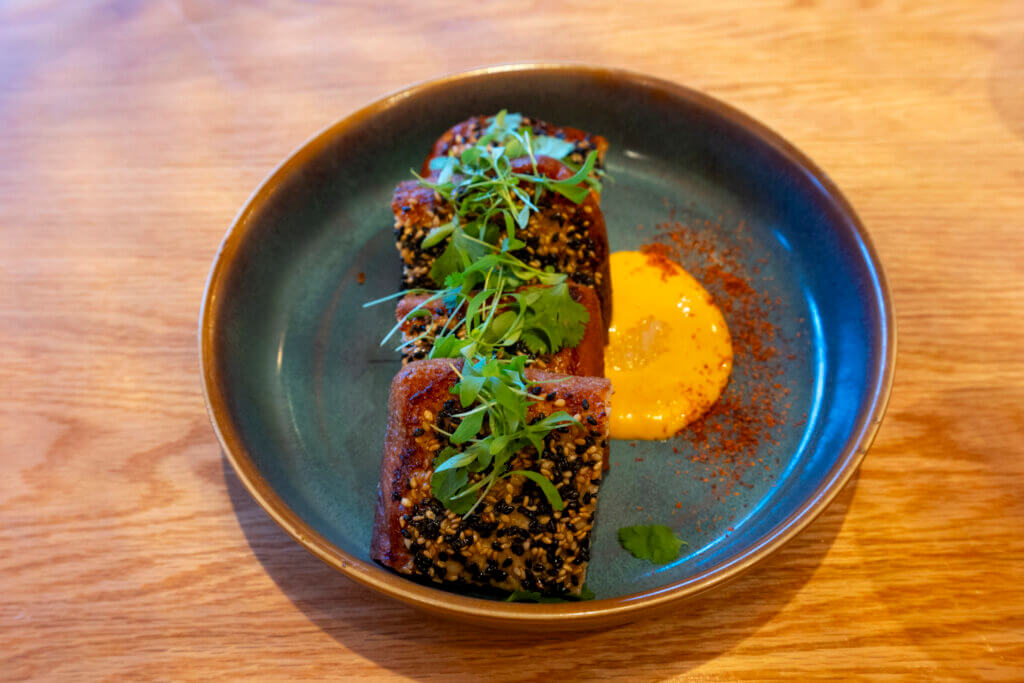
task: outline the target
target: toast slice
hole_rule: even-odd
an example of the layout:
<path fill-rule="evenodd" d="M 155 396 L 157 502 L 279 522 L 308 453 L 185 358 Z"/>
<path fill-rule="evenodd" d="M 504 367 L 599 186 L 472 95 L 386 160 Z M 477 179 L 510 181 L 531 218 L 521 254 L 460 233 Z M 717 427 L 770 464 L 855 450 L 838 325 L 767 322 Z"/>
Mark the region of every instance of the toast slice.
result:
<path fill-rule="evenodd" d="M 604 137 L 566 126 L 557 126 L 542 120 L 523 115 L 522 125 L 530 128 L 533 134 L 554 137 L 572 143 L 573 149 L 565 158 L 577 167 L 583 164 L 590 151 L 597 150 L 597 168 L 603 168 L 604 159 L 608 148 L 608 142 Z M 490 116 L 475 116 L 457 124 L 441 135 L 434 145 L 423 165 L 421 175 L 428 175 L 430 162 L 436 157 L 447 156 L 457 156 L 468 147 L 476 143 L 486 132 L 490 124 Z"/>
<path fill-rule="evenodd" d="M 555 353 L 536 356 L 531 367 L 552 372 L 575 375 L 604 377 L 604 344 L 607 331 L 596 292 L 592 288 L 570 283 L 568 289 L 574 301 L 583 305 L 589 315 L 582 339 L 575 347 L 565 347 Z M 401 328 L 404 342 L 408 344 L 402 347 L 403 365 L 426 358 L 432 347 L 434 335 L 444 329 L 455 329 L 463 317 L 461 309 L 453 316 L 442 301 L 438 300 L 428 305 L 429 316 L 408 318 Z M 401 320 L 430 297 L 426 294 L 408 294 L 399 301 L 396 310 L 396 319 Z M 532 355 L 523 343 L 511 347 L 511 353 L 518 355 Z M 517 291 L 524 291 L 539 285 L 520 287 Z M 457 335 L 464 335 L 464 328 L 457 329 Z"/>
<path fill-rule="evenodd" d="M 556 484 L 566 507 L 555 512 L 537 485 L 519 474 L 500 479 L 470 516 L 464 517 L 446 509 L 430 492 L 434 456 L 450 443 L 435 427 L 453 433 L 457 419 L 450 416 L 463 410 L 449 391 L 457 381 L 462 361 L 437 359 L 409 363 L 393 379 L 370 556 L 378 563 L 410 577 L 456 587 L 483 587 L 505 591 L 528 590 L 550 595 L 579 595 L 586 577 L 597 496 L 608 439 L 610 384 L 605 378 L 565 376 L 527 368 L 527 378 L 543 382 L 539 401 L 529 408 L 530 419 L 563 410 L 576 417 L 582 424 L 551 432 L 539 457 L 532 445 L 522 450 L 512 459 L 511 470 L 534 470 Z"/>
<path fill-rule="evenodd" d="M 516 232 L 516 237 L 526 243 L 526 248 L 514 252 L 516 256 L 535 268 L 552 267 L 555 272 L 566 273 L 573 282 L 595 288 L 601 303 L 603 320 L 611 321 L 611 303 L 608 236 L 596 195 L 592 191 L 579 206 L 556 192 L 544 192 L 538 203 L 539 212 L 532 214 L 526 228 Z M 445 241 L 425 249 L 420 245 L 430 230 L 451 220 L 452 208 L 430 189 L 413 180 L 398 184 L 392 199 L 396 245 L 403 262 L 403 288 L 438 288 L 442 283 L 433 282 L 430 276 L 430 268 L 446 247 Z M 572 176 L 571 170 L 559 161 L 546 157 L 537 157 L 538 171 L 549 178 L 563 180 Z M 518 172 L 532 172 L 530 159 L 512 160 L 512 168 Z"/>

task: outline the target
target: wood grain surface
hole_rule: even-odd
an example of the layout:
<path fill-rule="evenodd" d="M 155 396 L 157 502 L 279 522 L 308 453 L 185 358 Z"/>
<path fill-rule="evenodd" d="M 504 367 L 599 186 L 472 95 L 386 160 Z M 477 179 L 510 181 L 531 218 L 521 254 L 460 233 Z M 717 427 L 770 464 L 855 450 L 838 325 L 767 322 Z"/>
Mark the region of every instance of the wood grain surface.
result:
<path fill-rule="evenodd" d="M 12 0 L 0 9 L 0 678 L 66 680 L 107 678 L 570 678 L 692 679 L 852 677 L 1021 679 L 1024 675 L 1024 81 L 1024 5 L 1020 2 L 847 0 L 631 2 L 320 3 L 181 1 L 48 2 Z M 365 590 L 317 562 L 267 519 L 226 465 L 206 416 L 198 376 L 196 325 L 201 292 L 213 255 L 233 215 L 264 175 L 298 144 L 325 125 L 405 84 L 490 62 L 572 60 L 629 68 L 686 84 L 734 104 L 778 131 L 819 162 L 851 199 L 875 240 L 892 284 L 900 336 L 896 381 L 888 416 L 857 478 L 818 522 L 766 564 L 727 588 L 665 616 L 609 631 L 562 636 L 504 635 L 433 621 Z"/>

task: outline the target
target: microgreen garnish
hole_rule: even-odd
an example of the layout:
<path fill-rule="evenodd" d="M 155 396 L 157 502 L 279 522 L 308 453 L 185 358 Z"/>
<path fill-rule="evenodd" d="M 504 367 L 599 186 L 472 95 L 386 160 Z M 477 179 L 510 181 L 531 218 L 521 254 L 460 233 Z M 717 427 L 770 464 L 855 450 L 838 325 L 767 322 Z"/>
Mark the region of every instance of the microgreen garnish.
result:
<path fill-rule="evenodd" d="M 564 503 L 557 489 L 549 479 L 534 471 L 508 469 L 512 459 L 522 448 L 533 446 L 539 455 L 544 449 L 544 439 L 551 431 L 579 423 L 564 411 L 558 411 L 530 423 L 527 419 L 528 406 L 539 399 L 527 392 L 534 384 L 523 377 L 527 357 L 517 356 L 509 359 L 480 357 L 464 362 L 459 381 L 450 391 L 458 397 L 464 412 L 455 414 L 461 421 L 453 433 L 447 434 L 450 444 L 435 457 L 431 488 L 434 495 L 447 508 L 459 514 L 469 515 L 498 479 L 517 475 L 525 477 L 537 485 L 555 510 L 562 510 Z M 489 434 L 478 436 L 486 417 Z"/>
<path fill-rule="evenodd" d="M 452 433 L 442 432 L 451 444 L 436 454 L 431 485 L 433 495 L 452 511 L 468 517 L 498 479 L 518 475 L 536 484 L 556 511 L 565 506 L 555 484 L 536 471 L 509 469 L 516 453 L 531 445 L 540 456 L 549 432 L 578 423 L 562 410 L 528 423 L 527 410 L 537 399 L 526 391 L 533 385 L 524 375 L 528 357 L 515 354 L 513 347 L 519 344 L 533 355 L 552 353 L 581 341 L 589 316 L 585 308 L 572 298 L 565 274 L 532 267 L 514 255 L 527 245 L 515 235 L 526 228 L 545 192 L 556 193 L 579 205 L 592 190 L 600 191 L 595 152 L 591 152 L 569 178 L 554 180 L 539 172 L 538 156 L 562 160 L 573 152 L 574 145 L 558 138 L 534 135 L 521 116 L 503 111 L 491 118 L 482 137 L 455 156 L 438 157 L 429 162 L 430 176 L 417 178 L 451 207 L 451 220 L 430 230 L 419 246 L 424 249 L 445 245 L 428 273 L 440 290 L 410 290 L 366 304 L 371 305 L 410 293 L 428 294 L 427 298 L 402 318 L 383 339 L 382 345 L 411 318 L 427 315 L 440 303 L 448 312 L 448 322 L 430 338 L 423 336 L 404 342 L 403 346 L 426 339 L 432 345 L 428 358 L 464 358 L 463 367 L 452 393 L 458 395 L 463 411 L 453 416 L 460 422 Z M 514 166 L 513 159 L 529 158 L 528 171 L 521 162 Z"/>
<path fill-rule="evenodd" d="M 448 244 L 431 269 L 430 277 L 440 286 L 448 275 L 470 264 L 485 253 L 486 245 L 496 246 L 502 236 L 513 241 L 517 229 L 526 229 L 531 214 L 537 212 L 537 204 L 545 191 L 557 192 L 579 205 L 592 190 L 600 191 L 600 182 L 596 171 L 597 153 L 591 150 L 580 168 L 570 178 L 555 180 L 544 176 L 538 169 L 537 157 L 545 156 L 561 160 L 572 152 L 574 145 L 558 138 L 534 135 L 528 126 L 523 126 L 521 115 L 508 113 L 503 110 L 493 117 L 483 137 L 456 156 L 435 157 L 429 164 L 431 176 L 422 177 L 414 173 L 422 185 L 435 191 L 452 209 L 452 218 L 447 224 L 432 229 L 421 242 L 421 248 L 430 248 L 448 239 Z M 513 170 L 512 160 L 528 157 L 532 173 Z"/>
<path fill-rule="evenodd" d="M 670 527 L 662 525 L 637 525 L 618 529 L 618 537 L 621 545 L 639 559 L 645 559 L 657 564 L 665 564 L 678 558 L 680 548 L 687 544 L 677 537 Z"/>

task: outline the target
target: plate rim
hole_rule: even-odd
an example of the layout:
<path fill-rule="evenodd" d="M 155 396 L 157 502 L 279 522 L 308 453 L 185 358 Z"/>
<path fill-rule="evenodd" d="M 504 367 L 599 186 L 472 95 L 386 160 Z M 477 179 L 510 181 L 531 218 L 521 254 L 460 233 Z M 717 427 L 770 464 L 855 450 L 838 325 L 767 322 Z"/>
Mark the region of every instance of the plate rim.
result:
<path fill-rule="evenodd" d="M 219 246 L 205 284 L 199 316 L 198 346 L 204 401 L 222 451 L 248 492 L 276 523 L 317 558 L 358 583 L 410 605 L 441 615 L 486 625 L 525 628 L 577 629 L 630 621 L 644 611 L 665 608 L 680 601 L 701 595 L 738 577 L 776 552 L 813 522 L 823 512 L 854 475 L 875 438 L 887 408 L 892 389 L 896 355 L 896 324 L 890 287 L 870 236 L 850 203 L 823 170 L 779 134 L 739 110 L 704 93 L 667 80 L 619 68 L 560 62 L 518 62 L 485 66 L 426 80 L 398 89 L 319 130 L 279 163 L 261 182 L 238 211 Z M 238 251 L 249 231 L 252 218 L 286 179 L 346 130 L 378 114 L 402 100 L 443 85 L 507 72 L 550 72 L 628 82 L 661 91 L 695 104 L 758 138 L 820 184 L 825 195 L 854 227 L 865 261 L 877 280 L 871 291 L 881 310 L 882 354 L 880 363 L 871 372 L 878 386 L 824 481 L 801 505 L 749 547 L 744 554 L 723 561 L 690 578 L 629 595 L 563 604 L 509 603 L 465 596 L 422 585 L 350 555 L 331 543 L 297 515 L 262 477 L 245 449 L 239 431 L 231 419 L 215 352 L 222 290 Z"/>

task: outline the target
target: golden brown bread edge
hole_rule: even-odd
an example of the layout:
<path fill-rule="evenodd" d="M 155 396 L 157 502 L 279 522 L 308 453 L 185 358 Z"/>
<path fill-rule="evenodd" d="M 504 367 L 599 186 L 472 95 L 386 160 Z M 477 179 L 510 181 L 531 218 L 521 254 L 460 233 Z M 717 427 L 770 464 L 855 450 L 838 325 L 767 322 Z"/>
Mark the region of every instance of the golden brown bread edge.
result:
<path fill-rule="evenodd" d="M 511 468 L 542 471 L 560 487 L 567 506 L 562 512 L 552 512 L 533 484 L 519 475 L 502 480 L 468 520 L 446 510 L 433 497 L 430 486 L 434 457 L 448 442 L 431 427 L 439 421 L 451 428 L 445 413 L 462 411 L 449 391 L 457 381 L 461 360 L 437 359 L 411 362 L 394 377 L 389 398 L 388 421 L 380 473 L 370 558 L 407 576 L 459 586 L 485 586 L 501 590 L 540 590 L 544 592 L 579 594 L 589 558 L 589 540 L 608 441 L 610 382 L 605 378 L 569 376 L 527 368 L 527 379 L 546 383 L 539 389 L 542 400 L 530 406 L 529 419 L 563 410 L 581 420 L 581 426 L 550 434 L 541 460 L 532 455 L 532 446 L 518 455 Z"/>
<path fill-rule="evenodd" d="M 583 305 L 589 316 L 582 339 L 575 347 L 564 347 L 555 353 L 536 356 L 532 368 L 565 374 L 604 377 L 604 347 L 607 330 L 596 292 L 590 287 L 569 283 L 568 288 L 574 301 Z M 426 331 L 439 330 L 448 322 L 450 330 L 462 320 L 461 312 L 456 314 L 449 324 L 448 311 L 439 299 L 427 305 L 429 316 L 406 319 L 401 328 L 404 342 L 409 342 Z M 403 363 L 424 359 L 432 347 L 433 337 L 429 336 L 402 348 Z M 396 320 L 401 320 L 430 297 L 426 294 L 408 294 L 400 300 L 396 308 Z M 528 285 L 515 290 L 521 292 L 541 285 Z M 518 353 L 527 351 L 513 347 Z"/>

